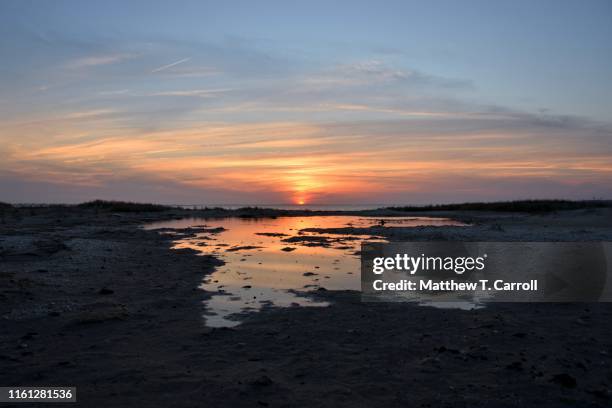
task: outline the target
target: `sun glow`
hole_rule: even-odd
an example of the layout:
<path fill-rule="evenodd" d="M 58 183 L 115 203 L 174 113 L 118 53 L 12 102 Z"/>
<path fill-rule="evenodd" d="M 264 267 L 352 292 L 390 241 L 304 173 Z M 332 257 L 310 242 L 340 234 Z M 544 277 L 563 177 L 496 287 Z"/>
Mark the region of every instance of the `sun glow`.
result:
<path fill-rule="evenodd" d="M 297 206 L 324 204 L 334 200 L 369 200 L 372 195 L 432 194 L 433 190 L 468 191 L 471 183 L 481 180 L 486 184 L 497 177 L 509 186 L 531 181 L 537 185 L 545 178 L 552 178 L 573 189 L 588 179 L 590 183 L 609 184 L 612 167 L 604 146 L 595 151 L 596 145 L 585 146 L 585 136 L 568 137 L 564 134 L 543 135 L 537 142 L 532 142 L 531 132 L 506 134 L 502 132 L 482 134 L 456 133 L 452 138 L 433 132 L 425 136 L 407 131 L 409 137 L 388 139 L 374 148 L 363 143 L 364 136 L 342 136 L 342 143 L 333 144 L 326 128 L 286 122 L 200 125 L 175 131 L 152 131 L 126 130 L 119 134 L 114 130 L 122 125 L 108 118 L 100 119 L 101 111 L 71 113 L 72 124 L 63 120 L 6 125 L 0 121 L 0 173 L 8 171 L 26 180 L 63 185 L 71 184 L 85 188 L 111 188 L 119 178 L 159 186 L 164 191 L 179 190 L 200 198 L 201 191 L 233 200 L 237 192 L 255 202 L 289 202 Z M 546 155 L 548 145 L 562 142 L 568 145 L 555 156 Z M 511 143 L 533 143 L 523 155 L 516 155 Z M 100 131 L 99 137 L 86 137 L 89 129 Z M 42 139 L 39 135 L 46 132 L 59 136 Z M 217 142 L 214 152 L 202 146 Z M 314 149 L 303 141 L 316 142 L 320 149 Z M 466 158 L 458 152 L 470 151 L 474 155 Z M 133 194 L 130 188 L 123 194 Z"/>

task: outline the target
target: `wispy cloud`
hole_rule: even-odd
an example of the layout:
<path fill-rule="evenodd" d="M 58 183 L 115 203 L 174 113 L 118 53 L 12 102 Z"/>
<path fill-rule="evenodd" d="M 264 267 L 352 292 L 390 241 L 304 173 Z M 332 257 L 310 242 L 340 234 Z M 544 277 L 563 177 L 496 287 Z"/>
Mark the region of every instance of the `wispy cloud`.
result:
<path fill-rule="evenodd" d="M 92 110 L 73 112 L 68 114 L 64 116 L 64 119 L 88 119 L 93 118 L 110 115 L 116 112 L 110 109 L 96 109 Z"/>
<path fill-rule="evenodd" d="M 353 63 L 337 65 L 326 70 L 306 76 L 301 82 L 308 87 L 330 88 L 370 86 L 375 85 L 388 85 L 412 87 L 419 86 L 426 86 L 434 88 L 463 88 L 468 89 L 473 86 L 471 82 L 462 79 L 448 78 L 432 75 L 413 69 L 398 67 L 381 60 L 366 60 Z"/>
<path fill-rule="evenodd" d="M 395 115 L 406 116 L 440 118 L 440 119 L 447 118 L 467 118 L 479 116 L 483 115 L 479 113 L 457 112 L 432 111 L 418 110 L 398 109 L 355 104 L 337 104 L 335 105 L 329 105 L 329 109 L 364 112 L 386 113 Z M 487 115 L 488 119 L 492 117 L 492 115 Z"/>
<path fill-rule="evenodd" d="M 118 90 L 112 90 L 102 91 L 98 92 L 98 95 L 103 96 L 126 95 L 129 91 L 129 89 L 120 89 Z"/>
<path fill-rule="evenodd" d="M 221 93 L 223 93 L 233 90 L 230 88 L 225 88 L 223 89 L 208 89 L 186 90 L 166 91 L 162 92 L 158 92 L 149 94 L 149 96 L 174 96 L 197 97 L 211 97 Z"/>
<path fill-rule="evenodd" d="M 69 68 L 76 69 L 89 67 L 93 67 L 103 65 L 107 65 L 116 63 L 135 57 L 135 54 L 121 53 L 116 54 L 100 55 L 83 57 L 70 62 L 68 65 Z"/>
<path fill-rule="evenodd" d="M 174 77 L 191 78 L 195 78 L 208 77 L 222 74 L 223 72 L 216 68 L 212 67 L 193 67 L 188 66 L 184 67 L 179 67 L 178 69 L 174 69 L 170 71 Z"/>
<path fill-rule="evenodd" d="M 191 60 L 191 56 L 187 58 L 181 59 L 172 63 L 165 65 L 159 67 L 152 70 L 151 73 L 155 73 L 163 71 L 170 68 L 189 61 Z"/>

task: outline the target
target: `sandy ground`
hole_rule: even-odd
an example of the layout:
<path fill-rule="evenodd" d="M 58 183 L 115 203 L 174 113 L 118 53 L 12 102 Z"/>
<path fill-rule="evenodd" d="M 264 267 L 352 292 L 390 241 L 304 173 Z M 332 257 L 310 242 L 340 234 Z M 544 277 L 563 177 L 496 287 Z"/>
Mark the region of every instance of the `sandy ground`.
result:
<path fill-rule="evenodd" d="M 233 406 L 308 407 L 405 406 L 426 407 L 611 406 L 612 385 L 612 304 L 498 304 L 474 311 L 442 310 L 403 304 L 362 303 L 357 292 L 318 291 L 316 296 L 332 302 L 328 308 L 269 309 L 249 316 L 238 328 L 212 329 L 202 326 L 202 302 L 209 295 L 196 288 L 204 276 L 220 263 L 215 258 L 169 249 L 171 237 L 137 228 L 145 221 L 186 216 L 185 210 L 166 214 L 119 215 L 87 210 L 59 209 L 19 210 L 0 219 L 0 384 L 4 386 L 47 385 L 78 386 L 78 407 L 170 407 Z M 451 215 L 476 223 L 471 228 L 433 227 L 400 230 L 375 227 L 364 233 L 388 236 L 391 240 L 416 239 L 515 240 L 612 240 L 612 213 L 608 208 L 540 216 L 461 213 Z"/>

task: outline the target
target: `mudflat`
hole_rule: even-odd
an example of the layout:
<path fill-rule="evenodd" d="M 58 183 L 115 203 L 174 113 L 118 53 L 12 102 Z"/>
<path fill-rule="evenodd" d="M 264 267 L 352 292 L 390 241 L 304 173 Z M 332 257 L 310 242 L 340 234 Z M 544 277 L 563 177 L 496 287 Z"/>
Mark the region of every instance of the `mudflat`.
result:
<path fill-rule="evenodd" d="M 173 236 L 139 228 L 145 222 L 198 215 L 203 217 L 246 216 L 208 211 L 175 210 L 156 213 L 115 213 L 68 207 L 10 210 L 0 219 L 0 384 L 4 386 L 77 386 L 77 406 L 92 407 L 139 406 L 156 407 L 245 406 L 330 407 L 347 406 L 471 406 L 609 406 L 612 389 L 612 304 L 495 304 L 478 310 L 445 310 L 408 304 L 362 303 L 358 292 L 319 290 L 308 295 L 331 303 L 327 308 L 267 308 L 258 313 L 245 315 L 237 328 L 206 328 L 202 316 L 208 293 L 197 287 L 222 261 L 190 250 L 171 250 Z M 440 213 L 472 223 L 473 227 L 365 228 L 334 229 L 333 233 L 380 235 L 392 240 L 612 240 L 612 212 L 605 208 L 536 215 L 481 213 Z"/>

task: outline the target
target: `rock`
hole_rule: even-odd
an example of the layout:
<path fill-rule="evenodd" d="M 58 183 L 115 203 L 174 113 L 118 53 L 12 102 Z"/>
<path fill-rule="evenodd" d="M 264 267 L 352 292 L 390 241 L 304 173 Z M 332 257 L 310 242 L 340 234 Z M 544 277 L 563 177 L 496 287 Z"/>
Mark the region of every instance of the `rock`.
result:
<path fill-rule="evenodd" d="M 297 248 L 291 247 L 284 247 L 280 249 L 283 251 L 288 252 L 294 251 Z"/>
<path fill-rule="evenodd" d="M 311 272 L 306 272 L 302 274 L 304 275 L 302 276 L 314 276 L 318 274 Z"/>
<path fill-rule="evenodd" d="M 269 377 L 265 375 L 263 375 L 259 377 L 250 381 L 249 383 L 254 386 L 269 386 L 273 384 L 273 380 Z"/>
<path fill-rule="evenodd" d="M 515 361 L 510 364 L 506 366 L 506 369 L 520 371 L 524 370 L 523 369 L 522 362 L 520 361 Z"/>
<path fill-rule="evenodd" d="M 29 340 L 33 339 L 36 336 L 38 336 L 38 333 L 36 332 L 29 332 L 27 333 L 20 338 L 23 340 Z"/>
<path fill-rule="evenodd" d="M 595 389 L 587 390 L 587 392 L 597 397 L 602 399 L 609 400 L 610 398 L 610 391 L 604 388 L 598 388 L 600 389 Z"/>
<path fill-rule="evenodd" d="M 552 377 L 551 382 L 555 383 L 563 387 L 568 388 L 574 388 L 578 385 L 576 379 L 572 376 L 566 373 L 559 373 L 561 374 L 557 374 Z"/>
<path fill-rule="evenodd" d="M 268 232 L 264 232 L 262 233 L 255 233 L 255 235 L 273 237 L 281 237 L 288 236 L 287 234 L 281 233 Z"/>
<path fill-rule="evenodd" d="M 263 248 L 259 246 L 245 245 L 247 246 L 237 246 L 226 249 L 227 252 L 232 252 L 244 250 L 250 250 L 254 249 Z"/>
<path fill-rule="evenodd" d="M 441 346 L 437 348 L 434 348 L 434 351 L 438 351 L 436 352 L 441 353 L 448 352 L 454 354 L 458 354 L 461 352 L 457 349 L 452 348 L 448 348 L 444 346 Z"/>

